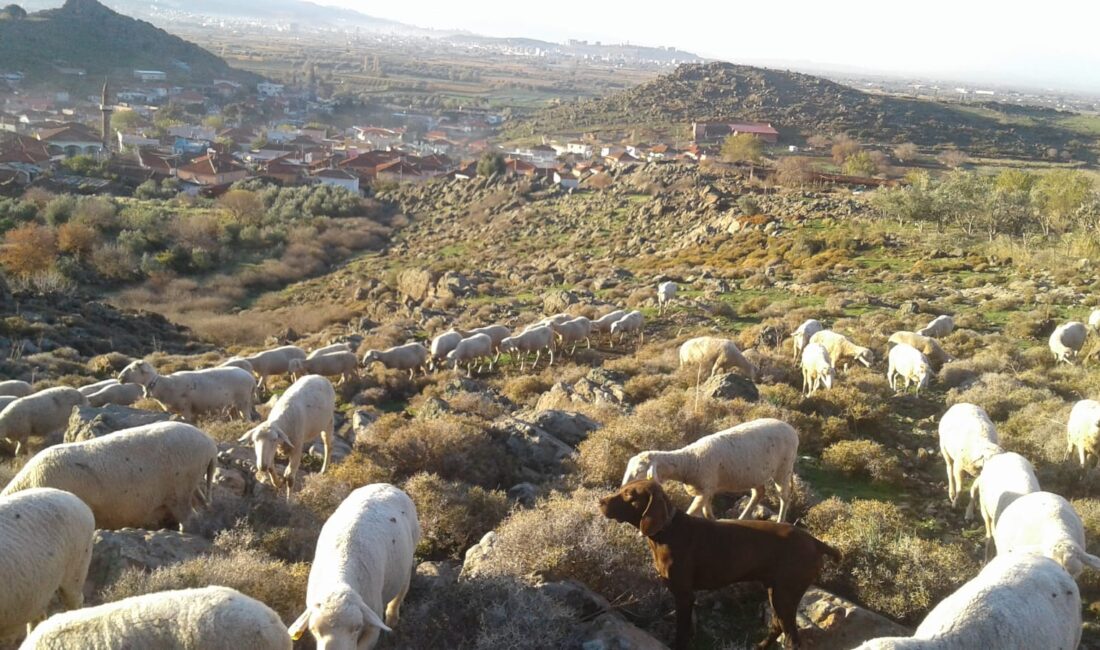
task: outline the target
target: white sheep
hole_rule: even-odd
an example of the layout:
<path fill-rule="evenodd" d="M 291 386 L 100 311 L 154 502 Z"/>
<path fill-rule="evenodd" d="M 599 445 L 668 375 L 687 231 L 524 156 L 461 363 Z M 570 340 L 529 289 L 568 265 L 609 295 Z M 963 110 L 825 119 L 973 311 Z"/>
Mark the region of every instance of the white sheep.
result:
<path fill-rule="evenodd" d="M 830 390 L 836 378 L 836 371 L 832 364 L 827 351 L 821 344 L 809 343 L 803 350 L 801 356 L 801 367 L 803 378 L 803 391 L 806 396 L 811 395 L 822 387 Z"/>
<path fill-rule="evenodd" d="M 751 499 L 738 518 L 743 519 L 755 506 L 769 481 L 776 487 L 780 503 L 778 522 L 784 520 L 793 490 L 793 467 L 797 454 L 799 435 L 789 424 L 776 419 L 761 418 L 704 437 L 676 451 L 643 451 L 629 460 L 622 484 L 646 478 L 657 481 L 674 480 L 681 482 L 694 499 L 686 513 L 701 512 L 704 517 L 713 519 L 712 499 L 716 494 L 751 490 Z"/>
<path fill-rule="evenodd" d="M 277 400 L 266 420 L 241 436 L 238 441 L 242 443 L 251 441 L 255 447 L 257 475 L 266 474 L 274 486 L 278 487 L 280 483 L 275 472 L 275 455 L 277 448 L 281 447 L 288 452 L 288 463 L 284 473 L 287 494 L 289 498 L 303 453 L 308 443 L 320 437 L 324 444 L 324 458 L 321 473 L 325 472 L 330 461 L 334 434 L 334 420 L 336 397 L 334 388 L 329 380 L 319 375 L 308 375 L 297 380 Z"/>
<path fill-rule="evenodd" d="M 295 359 L 290 362 L 289 369 L 292 378 L 296 380 L 307 374 L 319 375 L 327 377 L 339 377 L 341 385 L 350 378 L 356 380 L 359 376 L 359 363 L 355 354 L 348 351 L 335 351 L 327 354 L 300 359 Z"/>
<path fill-rule="evenodd" d="M 45 449 L 31 458 L 0 494 L 4 496 L 37 487 L 48 487 L 66 490 L 80 497 L 94 512 L 97 528 L 149 527 L 159 528 L 168 516 L 182 528 L 193 510 L 193 498 L 208 504 L 218 449 L 215 441 L 198 429 L 183 422 L 159 422 L 122 430 L 100 438 L 58 445 Z"/>
<path fill-rule="evenodd" d="M 345 342 L 337 342 L 315 349 L 308 354 L 306 358 L 309 359 L 337 352 L 354 352 L 349 344 Z"/>
<path fill-rule="evenodd" d="M 254 375 L 256 376 L 258 389 L 267 389 L 267 379 L 271 376 L 287 374 L 289 370 L 289 362 L 294 359 L 305 359 L 307 355 L 299 346 L 288 345 L 263 351 L 243 358 L 252 365 Z"/>
<path fill-rule="evenodd" d="M 1049 338 L 1049 347 L 1054 357 L 1056 363 L 1064 362 L 1071 365 L 1086 341 L 1088 330 L 1084 324 L 1076 321 L 1071 321 L 1057 327 Z"/>
<path fill-rule="evenodd" d="M 467 376 L 471 376 L 473 364 L 485 359 L 489 359 L 489 370 L 493 369 L 493 350 L 492 341 L 487 334 L 478 334 L 462 339 L 456 347 L 448 353 L 446 358 L 449 363 L 453 363 L 453 369 L 457 372 L 459 365 L 464 362 L 467 367 Z M 479 363 L 478 372 L 484 365 Z"/>
<path fill-rule="evenodd" d="M 551 326 L 555 333 L 559 347 L 564 350 L 565 346 L 572 344 L 570 354 L 574 353 L 578 343 L 582 341 L 586 342 L 586 347 L 591 348 L 590 333 L 591 335 L 591 321 L 585 317 L 581 316 L 558 324 L 551 323 Z"/>
<path fill-rule="evenodd" d="M 174 650 L 291 650 L 292 643 L 287 630 L 276 612 L 263 603 L 228 587 L 209 586 L 201 588 L 157 592 L 135 596 L 93 607 L 56 615 L 45 621 L 25 640 L 21 648 L 27 650 L 78 648 L 89 650 L 143 649 Z"/>
<path fill-rule="evenodd" d="M 0 639 L 11 638 L 46 616 L 48 606 L 56 593 L 65 609 L 79 609 L 83 603 L 83 589 L 92 555 L 95 521 L 91 510 L 77 496 L 61 490 L 40 488 L 0 497 L 0 585 Z"/>
<path fill-rule="evenodd" d="M 89 404 L 87 398 L 77 390 L 69 387 L 55 387 L 15 399 L 0 411 L 0 437 L 15 443 L 15 455 L 19 455 L 24 448 L 30 435 L 47 436 L 65 429 L 74 406 Z"/>
<path fill-rule="evenodd" d="M 1100 309 L 1094 309 L 1090 314 L 1088 321 L 1088 325 L 1090 330 L 1094 332 L 1100 332 Z"/>
<path fill-rule="evenodd" d="M 0 396 L 0 412 L 9 404 L 20 398 L 13 396 Z"/>
<path fill-rule="evenodd" d="M 596 335 L 601 334 L 610 334 L 612 324 L 626 314 L 626 310 L 616 309 L 598 318 L 591 321 L 591 326 L 592 334 Z"/>
<path fill-rule="evenodd" d="M 1073 650 L 1079 646 L 1082 625 L 1080 593 L 1077 584 L 1057 563 L 1041 556 L 1017 554 L 995 558 L 976 576 L 942 601 L 927 615 L 911 637 L 894 637 L 874 639 L 859 645 L 855 650 L 1025 650 Z"/>
<path fill-rule="evenodd" d="M 408 591 L 415 562 L 414 554 L 421 532 L 415 505 L 406 493 L 389 484 L 373 484 L 356 489 L 341 504 L 325 523 L 318 538 L 308 583 L 305 610 L 290 626 L 291 637 L 297 641 L 308 628 L 320 648 L 357 648 L 367 650 L 375 645 L 381 631 L 391 631 L 398 621 L 401 605 Z"/>
<path fill-rule="evenodd" d="M 554 358 L 554 332 L 550 325 L 541 326 L 527 329 L 520 333 L 506 338 L 501 343 L 501 349 L 508 353 L 515 353 L 520 357 L 521 371 L 524 369 L 526 357 L 531 351 L 536 353 L 533 367 L 537 365 L 543 349 L 547 350 L 549 355 L 549 365 L 552 366 Z"/>
<path fill-rule="evenodd" d="M 130 406 L 143 397 L 145 388 L 136 384 L 123 384 L 116 383 L 105 386 L 100 390 L 87 396 L 89 406 L 100 407 L 110 404 L 125 406 Z"/>
<path fill-rule="evenodd" d="M 936 339 L 913 332 L 900 331 L 892 334 L 888 340 L 888 344 L 906 344 L 918 350 L 928 358 L 935 368 L 941 367 L 955 358 L 946 353 Z"/>
<path fill-rule="evenodd" d="M 613 347 L 615 334 L 619 334 L 620 345 L 627 334 L 636 334 L 639 346 L 644 343 L 644 315 L 639 310 L 633 310 L 614 322 L 610 327 L 609 338 L 611 346 Z"/>
<path fill-rule="evenodd" d="M 432 339 L 430 346 L 430 362 L 433 370 L 441 363 L 446 360 L 447 354 L 455 348 L 461 340 L 467 336 L 465 332 L 455 329 L 451 329 L 438 335 Z"/>
<path fill-rule="evenodd" d="M 915 348 L 905 343 L 899 343 L 889 350 L 888 357 L 888 367 L 886 376 L 892 389 L 896 391 L 899 378 L 904 380 L 904 387 L 907 391 L 912 383 L 916 385 L 916 393 L 919 397 L 920 388 L 927 388 L 933 374 L 931 363 L 925 355 Z"/>
<path fill-rule="evenodd" d="M 108 386 L 115 385 L 119 383 L 116 377 L 78 387 L 77 390 L 86 396 L 89 396 L 99 391 Z"/>
<path fill-rule="evenodd" d="M 422 343 L 413 342 L 381 350 L 368 350 L 362 358 L 362 365 L 369 368 L 373 362 L 380 362 L 387 368 L 393 370 L 405 370 L 409 372 L 410 379 L 414 377 L 417 370 L 423 371 L 428 360 L 430 352 Z"/>
<path fill-rule="evenodd" d="M 947 315 L 941 315 L 936 317 L 925 326 L 917 331 L 916 333 L 922 336 L 936 338 L 941 338 L 950 334 L 953 330 L 955 325 L 952 317 Z"/>
<path fill-rule="evenodd" d="M 942 417 L 938 426 L 940 450 L 945 461 L 948 483 L 948 495 L 952 506 L 957 505 L 958 496 L 961 491 L 964 472 L 976 477 L 987 460 L 1004 451 L 998 444 L 998 436 L 995 426 L 983 408 L 969 403 L 958 403 L 949 408 Z"/>
<path fill-rule="evenodd" d="M 755 381 L 757 369 L 741 352 L 735 342 L 729 339 L 705 336 L 690 339 L 681 344 L 678 354 L 680 367 L 691 366 L 696 367 L 696 385 L 700 383 L 703 370 L 709 371 L 708 377 L 738 369 L 751 380 Z"/>
<path fill-rule="evenodd" d="M 809 340 L 810 343 L 818 343 L 825 347 L 835 367 L 843 362 L 846 369 L 849 359 L 858 362 L 867 367 L 872 365 L 874 358 L 873 352 L 868 348 L 857 345 L 844 336 L 830 330 L 820 330 L 812 335 Z"/>
<path fill-rule="evenodd" d="M 992 555 L 993 534 L 999 517 L 1006 507 L 1021 496 L 1039 491 L 1040 487 L 1032 464 L 1021 455 L 1009 452 L 992 455 L 984 464 L 978 477 L 974 480 L 970 492 L 970 500 L 966 513 L 966 519 L 971 520 L 977 502 L 984 522 L 986 542 L 986 560 Z"/>
<path fill-rule="evenodd" d="M 503 340 L 511 335 L 511 331 L 506 326 L 500 325 L 492 325 L 473 329 L 466 332 L 466 338 L 479 334 L 486 334 L 490 338 L 495 356 L 494 363 L 498 362 L 502 352 L 501 348 L 501 344 Z"/>
<path fill-rule="evenodd" d="M 234 356 L 221 363 L 218 367 L 234 367 L 242 369 L 248 372 L 249 374 L 254 375 L 255 371 L 251 363 L 243 357 Z"/>
<path fill-rule="evenodd" d="M 6 380 L 0 382 L 0 396 L 24 397 L 33 394 L 33 387 L 27 382 L 18 380 Z"/>
<path fill-rule="evenodd" d="M 198 415 L 220 414 L 228 410 L 241 418 L 250 420 L 254 418 L 253 402 L 257 384 L 252 374 L 240 368 L 228 366 L 192 371 L 181 371 L 161 376 L 147 361 L 135 361 L 122 370 L 118 378 L 120 383 L 134 383 L 144 386 L 146 395 L 157 401 L 165 411 L 178 414 L 186 420 L 193 422 Z"/>
<path fill-rule="evenodd" d="M 676 296 L 679 287 L 673 281 L 665 281 L 658 285 L 657 291 L 659 310 L 659 314 L 663 314 L 665 310 Z"/>
<path fill-rule="evenodd" d="M 1100 458 L 1100 403 L 1095 400 L 1087 399 L 1076 402 L 1071 411 L 1067 425 L 1067 439 L 1068 445 L 1065 458 L 1068 459 L 1076 450 L 1082 468 L 1086 467 L 1088 458 L 1091 454 L 1092 458 Z"/>
<path fill-rule="evenodd" d="M 825 329 L 823 324 L 819 321 L 815 319 L 807 319 L 791 334 L 794 359 L 798 360 L 800 358 L 802 351 L 809 343 L 812 336 L 818 332 Z"/>
<path fill-rule="evenodd" d="M 1087 553 L 1084 526 L 1079 516 L 1069 502 L 1059 495 L 1048 492 L 1038 491 L 1019 497 L 1004 509 L 995 526 L 994 539 L 998 554 L 1037 554 L 1056 560 L 1072 577 L 1077 578 L 1086 566 L 1095 571 L 1100 571 L 1100 557 Z"/>

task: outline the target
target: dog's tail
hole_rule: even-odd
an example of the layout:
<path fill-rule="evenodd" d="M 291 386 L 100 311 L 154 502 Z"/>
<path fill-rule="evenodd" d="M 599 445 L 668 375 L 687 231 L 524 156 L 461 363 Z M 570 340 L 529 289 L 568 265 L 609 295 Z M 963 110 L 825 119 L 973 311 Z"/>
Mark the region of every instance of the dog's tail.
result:
<path fill-rule="evenodd" d="M 838 562 L 842 560 L 843 554 L 837 549 L 814 537 L 814 539 L 820 552 Z"/>

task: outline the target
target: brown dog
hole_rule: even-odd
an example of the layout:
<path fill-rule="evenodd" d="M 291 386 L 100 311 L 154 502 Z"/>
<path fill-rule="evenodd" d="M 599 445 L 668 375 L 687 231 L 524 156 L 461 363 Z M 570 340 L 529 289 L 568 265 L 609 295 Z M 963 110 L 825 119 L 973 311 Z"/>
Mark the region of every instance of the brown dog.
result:
<path fill-rule="evenodd" d="M 792 525 L 760 521 L 713 521 L 688 515 L 675 508 L 659 484 L 649 479 L 629 482 L 616 493 L 600 500 L 601 511 L 607 518 L 637 526 L 649 542 L 658 574 L 674 596 L 676 610 L 675 650 L 687 650 L 692 632 L 693 591 L 717 589 L 737 582 L 759 581 L 766 587 L 774 616 L 770 634 L 757 647 L 766 648 L 783 633 L 795 649 L 800 643 L 796 620 L 797 607 L 806 590 L 818 577 L 827 556 L 839 561 L 841 554 L 809 533 Z"/>

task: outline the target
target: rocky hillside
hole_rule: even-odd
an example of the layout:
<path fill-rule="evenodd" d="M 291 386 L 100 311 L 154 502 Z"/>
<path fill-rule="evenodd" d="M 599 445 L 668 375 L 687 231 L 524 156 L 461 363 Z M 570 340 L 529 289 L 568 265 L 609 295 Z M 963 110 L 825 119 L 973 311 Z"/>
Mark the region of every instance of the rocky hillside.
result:
<path fill-rule="evenodd" d="M 508 136 L 519 137 L 598 131 L 639 132 L 658 131 L 685 137 L 690 121 L 718 119 L 769 121 L 792 141 L 815 134 L 847 133 L 863 141 L 886 143 L 911 141 L 922 146 L 952 145 L 972 151 L 1024 157 L 1039 157 L 1049 148 L 1067 149 L 1078 159 L 1092 159 L 1093 155 L 1075 132 L 1044 121 L 1009 128 L 991 117 L 962 111 L 948 104 L 868 94 L 820 77 L 792 72 L 718 62 L 682 65 L 672 73 L 611 96 L 546 109 L 518 123 L 509 130 Z"/>

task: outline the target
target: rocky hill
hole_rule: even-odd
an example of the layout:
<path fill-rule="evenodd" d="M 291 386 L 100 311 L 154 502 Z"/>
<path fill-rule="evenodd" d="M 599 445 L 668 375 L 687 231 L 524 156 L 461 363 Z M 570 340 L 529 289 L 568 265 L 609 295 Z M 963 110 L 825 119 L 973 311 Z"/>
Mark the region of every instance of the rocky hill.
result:
<path fill-rule="evenodd" d="M 686 137 L 687 125 L 694 120 L 728 119 L 769 121 L 787 138 L 794 141 L 815 134 L 847 133 L 860 140 L 883 143 L 911 141 L 922 146 L 952 145 L 975 152 L 1025 157 L 1040 156 L 1050 147 L 1070 151 L 1077 159 L 1091 159 L 1094 155 L 1076 132 L 1058 125 L 1055 114 L 1029 124 L 1006 125 L 994 117 L 962 110 L 954 105 L 866 93 L 813 75 L 717 62 L 683 65 L 670 74 L 610 96 L 546 109 L 518 122 L 507 134 L 512 137 L 602 131 L 645 133 L 651 131 Z"/>

